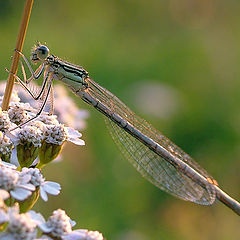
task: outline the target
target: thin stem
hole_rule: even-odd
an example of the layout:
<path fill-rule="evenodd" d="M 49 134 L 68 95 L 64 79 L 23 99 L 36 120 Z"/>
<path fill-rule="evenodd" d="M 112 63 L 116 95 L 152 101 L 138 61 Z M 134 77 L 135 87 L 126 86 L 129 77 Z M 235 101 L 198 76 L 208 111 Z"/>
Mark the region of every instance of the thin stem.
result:
<path fill-rule="evenodd" d="M 215 186 L 216 194 L 218 200 L 220 201 L 235 212 L 236 214 L 240 216 L 240 203 L 234 199 L 232 198 L 226 193 L 219 188 L 220 187 Z"/>
<path fill-rule="evenodd" d="M 4 96 L 2 104 L 2 108 L 3 110 L 7 110 L 8 108 L 12 92 L 14 83 L 14 76 L 17 72 L 20 55 L 15 51 L 14 52 L 12 63 L 10 70 Z M 32 7 L 34 0 L 26 0 L 22 18 L 19 32 L 16 45 L 16 50 L 20 51 L 21 52 L 22 50 L 25 37 L 31 13 Z"/>

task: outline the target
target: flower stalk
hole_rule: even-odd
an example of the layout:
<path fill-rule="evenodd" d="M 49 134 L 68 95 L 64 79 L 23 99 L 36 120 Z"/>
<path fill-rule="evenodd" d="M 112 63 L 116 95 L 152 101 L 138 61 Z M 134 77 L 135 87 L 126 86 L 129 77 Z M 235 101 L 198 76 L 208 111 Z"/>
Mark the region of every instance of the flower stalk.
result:
<path fill-rule="evenodd" d="M 2 108 L 3 110 L 7 110 L 8 109 L 11 96 L 13 88 L 14 82 L 14 75 L 12 75 L 17 73 L 17 72 L 19 60 L 20 56 L 19 55 L 15 50 L 14 53 L 9 75 L 7 83 L 3 100 L 2 104 Z M 34 0 L 26 0 L 24 9 L 22 19 L 18 36 L 16 46 L 16 50 L 21 51 L 22 51 L 23 46 L 27 29 L 31 13 L 32 7 Z"/>

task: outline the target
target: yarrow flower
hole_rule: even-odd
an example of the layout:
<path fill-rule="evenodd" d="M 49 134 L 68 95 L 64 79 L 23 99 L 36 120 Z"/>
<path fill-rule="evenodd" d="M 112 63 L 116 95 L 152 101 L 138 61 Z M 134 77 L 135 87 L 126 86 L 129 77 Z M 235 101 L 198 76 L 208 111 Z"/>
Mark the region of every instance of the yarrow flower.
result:
<path fill-rule="evenodd" d="M 0 110 L 0 131 L 5 132 L 12 126 L 12 124 L 9 118 L 7 111 L 2 111 L 1 107 Z"/>
<path fill-rule="evenodd" d="M 8 216 L 6 212 L 6 208 L 7 208 L 5 203 L 4 201 L 10 197 L 10 195 L 6 190 L 0 189 L 0 226 L 5 223 L 8 219 Z"/>
<path fill-rule="evenodd" d="M 67 133 L 65 129 L 63 124 L 59 124 L 57 125 L 46 125 L 45 127 L 44 136 L 44 140 L 45 142 L 54 144 L 58 145 L 62 145 L 65 140 L 66 142 L 67 137 Z"/>
<path fill-rule="evenodd" d="M 20 129 L 16 125 L 22 124 L 36 115 L 36 109 L 32 108 L 28 103 L 22 103 L 15 97 L 15 101 L 11 102 L 8 112 L 0 111 L 0 156 L 2 160 L 10 162 L 22 167 L 29 167 L 35 164 L 40 168 L 58 157 L 62 149 L 64 143 L 68 141 L 78 145 L 85 145 L 84 141 L 80 139 L 82 135 L 76 130 L 59 123 L 56 115 L 50 115 L 44 112 L 37 118 L 31 121 L 27 125 L 23 125 Z M 41 162 L 36 162 L 38 158 Z M 1 133 L 1 131 L 7 133 L 5 134 Z"/>
<path fill-rule="evenodd" d="M 3 97 L 6 87 L 6 83 L 5 81 L 1 81 L 0 86 L 0 103 L 2 106 Z M 13 91 L 11 95 L 10 101 L 13 102 L 19 102 L 20 100 L 19 95 L 18 97 L 18 93 L 15 88 L 14 90 L 13 88 Z M 22 89 L 21 87 L 21 91 L 25 91 Z"/>
<path fill-rule="evenodd" d="M 67 240 L 104 240 L 102 234 L 97 231 L 91 231 L 84 229 L 78 229 L 73 231 L 72 228 L 76 223 L 70 219 L 63 210 L 59 209 L 54 211 L 52 215 L 51 215 L 46 222 L 41 214 L 31 210 L 25 213 L 19 213 L 19 208 L 16 203 L 14 206 L 3 209 L 0 209 L 0 224 L 7 223 L 7 227 L 4 232 L 0 233 L 0 240 L 54 240 L 58 239 Z M 38 234 L 39 238 L 35 238 Z M 38 231 L 41 230 L 41 232 Z"/>
<path fill-rule="evenodd" d="M 11 121 L 12 122 L 18 125 L 25 122 L 32 117 L 31 116 L 29 113 L 29 111 L 33 110 L 29 104 L 27 103 L 13 102 L 13 104 L 12 102 L 8 111 L 8 114 Z"/>
<path fill-rule="evenodd" d="M 41 229 L 43 233 L 48 234 L 53 237 L 60 238 L 65 234 L 72 232 L 72 228 L 75 224 L 66 214 L 64 210 L 59 209 L 54 211 L 47 221 L 48 222 L 43 222 L 38 225 L 40 229 Z"/>
<path fill-rule="evenodd" d="M 39 153 L 39 157 L 40 161 L 38 165 L 39 168 L 45 165 L 50 162 L 57 157 L 60 153 L 64 142 L 69 141 L 77 145 L 84 145 L 85 143 L 80 137 L 82 136 L 79 132 L 70 127 L 66 127 L 62 124 L 58 124 L 56 125 L 44 125 L 43 128 L 43 139 L 42 146 Z"/>
<path fill-rule="evenodd" d="M 0 240 L 54 240 L 58 239 L 67 240 L 103 240 L 102 234 L 96 231 L 90 231 L 82 229 L 72 231 L 72 227 L 76 224 L 67 215 L 64 210 L 59 209 L 54 211 L 52 215 L 45 221 L 41 214 L 31 211 L 27 211 L 33 206 L 40 196 L 44 201 L 48 201 L 48 194 L 53 195 L 59 195 L 61 188 L 58 183 L 50 181 L 46 181 L 39 169 L 57 157 L 61 151 L 64 143 L 68 141 L 78 145 L 83 145 L 85 144 L 81 137 L 81 133 L 70 127 L 63 125 L 67 123 L 73 124 L 77 128 L 82 128 L 86 125 L 84 121 L 87 116 L 87 112 L 83 110 L 78 110 L 74 102 L 65 96 L 56 101 L 59 107 L 58 116 L 62 123 L 59 123 L 56 115 L 50 115 L 45 112 L 33 120 L 37 112 L 37 107 L 24 102 L 23 104 L 15 91 L 12 96 L 9 111 L 4 111 L 0 110 L 0 159 L 0 199 L 0 229 L 5 231 L 0 234 Z M 0 96 L 0 104 L 4 98 Z M 11 164 L 13 161 L 17 166 Z M 23 124 L 28 121 L 28 124 Z M 24 97 L 26 95 L 24 90 Z"/>
<path fill-rule="evenodd" d="M 69 218 L 63 210 L 59 209 L 54 211 L 52 215 L 49 217 L 47 221 L 45 221 L 41 214 L 31 211 L 29 213 L 32 217 L 36 221 L 38 226 L 44 234 L 37 240 L 43 240 L 45 239 L 50 240 L 58 239 L 67 240 L 102 240 L 104 239 L 102 234 L 97 231 L 91 231 L 84 229 L 82 229 L 72 230 L 72 228 L 75 224 L 76 223 Z"/>
<path fill-rule="evenodd" d="M 102 240 L 104 239 L 102 234 L 97 231 L 91 231 L 84 229 L 77 229 L 79 230 L 75 230 L 68 234 L 62 237 L 62 240 Z"/>
<path fill-rule="evenodd" d="M 26 142 L 30 143 L 35 147 L 39 147 L 41 146 L 41 142 L 43 137 L 42 136 L 42 131 L 38 128 L 34 126 L 27 125 L 25 126 L 19 130 L 17 137 L 18 139 L 18 143 L 23 144 L 27 143 Z"/>
<path fill-rule="evenodd" d="M 2 165 L 0 168 L 0 188 L 5 190 L 9 192 L 12 197 L 17 200 L 22 201 L 29 197 L 35 189 L 35 186 L 30 183 L 29 184 L 29 179 L 25 178 L 20 178 L 19 176 L 19 172 L 14 169 L 10 168 L 11 167 L 6 167 Z"/>
<path fill-rule="evenodd" d="M 17 155 L 19 163 L 22 167 L 30 167 L 34 160 L 37 158 L 41 144 L 42 138 L 42 131 L 38 128 L 34 126 L 30 126 L 29 125 L 25 126 L 21 129 L 18 132 L 16 139 L 17 151 Z"/>
<path fill-rule="evenodd" d="M 7 135 L 3 134 L 4 133 L 0 131 L 0 158 L 4 161 L 9 162 L 10 160 L 12 151 L 14 147 L 13 143 L 9 137 Z"/>
<path fill-rule="evenodd" d="M 44 131 L 44 141 L 47 141 L 45 142 L 58 145 L 62 145 L 65 141 L 69 141 L 74 143 L 77 145 L 83 145 L 85 144 L 83 140 L 79 139 L 82 135 L 77 131 L 72 128 L 68 127 L 66 127 L 62 124 L 57 124 L 59 125 L 46 125 Z"/>
<path fill-rule="evenodd" d="M 4 163 L 4 165 L 0 165 L 0 189 L 4 190 L 10 193 L 13 198 L 21 202 L 29 198 L 33 193 L 39 189 L 41 198 L 45 201 L 49 200 L 47 194 L 56 195 L 60 193 L 61 188 L 59 184 L 55 182 L 50 181 L 46 181 L 39 169 L 33 168 L 24 168 L 20 171 L 10 167 Z M 38 200 L 36 199 L 31 199 L 31 201 Z M 27 203 L 30 204 L 32 203 Z"/>
<path fill-rule="evenodd" d="M 85 145 L 84 141 L 79 137 L 83 136 L 79 132 L 72 128 L 67 127 L 59 122 L 56 115 L 49 115 L 48 113 L 44 112 L 37 118 L 31 121 L 27 125 L 23 125 L 21 128 L 17 128 L 17 126 L 36 116 L 37 110 L 40 104 L 33 104 L 37 101 L 30 101 L 27 103 L 20 102 L 20 99 L 29 100 L 31 99 L 26 97 L 27 95 L 25 91 L 20 88 L 15 86 L 8 111 L 2 111 L 0 108 L 0 131 L 8 133 L 5 135 L 0 133 L 0 156 L 2 160 L 10 162 L 22 167 L 29 167 L 38 163 L 36 159 L 40 159 L 41 163 L 37 167 L 42 167 L 58 157 L 62 149 L 64 143 L 68 141 L 78 145 Z M 59 92 L 56 97 L 55 101 L 60 108 L 57 112 L 60 114 L 58 119 L 63 119 L 67 114 L 63 113 L 68 111 L 68 116 L 73 115 L 77 122 L 80 122 L 82 116 L 81 129 L 85 124 L 83 123 L 88 113 L 81 114 L 72 100 L 66 101 L 68 98 L 62 87 L 59 87 Z M 4 91 L 5 88 L 4 84 L 0 84 L 0 93 Z M 0 97 L 0 104 L 2 100 L 2 97 Z M 62 121 L 67 123 L 69 122 L 64 120 Z M 18 93 L 14 90 L 18 89 Z M 76 114 L 79 115 L 76 119 Z M 37 85 L 36 88 L 38 90 Z M 20 98 L 18 96 L 19 93 Z"/>
<path fill-rule="evenodd" d="M 47 202 L 48 198 L 47 194 L 56 195 L 58 195 L 59 194 L 61 189 L 60 184 L 50 181 L 45 181 L 45 179 L 39 169 L 35 168 L 23 168 L 19 175 L 20 175 L 20 179 L 21 177 L 25 178 L 26 176 L 30 176 L 30 178 L 29 182 L 37 188 L 40 188 L 40 195 L 43 200 Z"/>
<path fill-rule="evenodd" d="M 43 124 L 44 122 L 44 126 L 47 125 L 58 125 L 59 123 L 58 119 L 57 121 L 57 116 L 55 115 L 49 115 L 45 113 L 44 113 L 38 117 L 37 120 L 42 122 Z"/>
<path fill-rule="evenodd" d="M 7 216 L 7 220 L 8 224 L 5 232 L 0 235 L 0 240 L 32 240 L 36 238 L 37 232 L 37 223 L 30 217 L 32 216 L 27 213 L 23 214 L 19 214 L 19 209 L 17 205 L 15 205 L 15 206 L 8 209 Z"/>
<path fill-rule="evenodd" d="M 9 198 L 10 195 L 9 194 L 6 190 L 0 189 L 0 200 L 7 200 L 5 199 Z M 3 202 L 0 202 L 0 209 L 2 207 L 1 203 Z"/>

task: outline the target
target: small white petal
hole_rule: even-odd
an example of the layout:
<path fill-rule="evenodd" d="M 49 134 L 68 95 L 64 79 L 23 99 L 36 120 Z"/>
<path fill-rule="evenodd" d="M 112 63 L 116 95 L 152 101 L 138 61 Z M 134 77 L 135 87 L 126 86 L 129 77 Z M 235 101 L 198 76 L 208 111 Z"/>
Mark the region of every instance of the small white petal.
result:
<path fill-rule="evenodd" d="M 35 211 L 31 210 L 26 213 L 29 214 L 31 217 L 36 223 L 38 225 L 45 223 L 45 219 L 44 218 L 40 213 L 36 213 Z"/>
<path fill-rule="evenodd" d="M 0 236 L 0 240 L 16 240 L 16 239 L 12 234 L 8 233 L 2 233 Z"/>
<path fill-rule="evenodd" d="M 52 225 L 51 227 L 49 226 L 45 223 L 42 224 L 38 225 L 38 226 L 41 230 L 42 232 L 46 233 L 50 233 L 53 229 Z"/>
<path fill-rule="evenodd" d="M 4 200 L 8 198 L 9 198 L 10 195 L 9 194 L 6 190 L 0 189 L 0 198 L 2 198 Z"/>
<path fill-rule="evenodd" d="M 46 184 L 52 188 L 56 188 L 55 189 L 61 190 L 61 187 L 59 183 L 50 181 L 45 181 L 45 183 L 48 183 Z"/>
<path fill-rule="evenodd" d="M 29 174 L 23 174 L 25 175 L 21 174 L 21 183 L 28 183 L 31 179 L 31 175 Z"/>
<path fill-rule="evenodd" d="M 102 235 L 102 234 L 97 231 L 91 231 L 84 229 L 78 229 L 69 233 L 62 237 L 63 240 L 87 240 L 85 239 L 94 240 L 102 240 L 104 239 Z"/>
<path fill-rule="evenodd" d="M 33 162 L 31 165 L 32 166 L 36 166 L 37 165 L 39 161 L 39 157 L 37 157 Z"/>
<path fill-rule="evenodd" d="M 12 151 L 11 158 L 10 160 L 11 164 L 14 164 L 12 165 L 17 166 L 15 168 L 21 165 L 19 164 L 17 154 L 16 146 Z"/>
<path fill-rule="evenodd" d="M 35 189 L 35 186 L 29 183 L 24 183 L 26 184 L 19 184 L 18 187 L 23 188 L 30 191 L 35 191 L 36 187 Z"/>
<path fill-rule="evenodd" d="M 41 186 L 40 188 L 40 194 L 41 198 L 45 201 L 48 201 L 48 198 L 47 194 Z"/>
<path fill-rule="evenodd" d="M 9 168 L 14 169 L 18 168 L 16 166 L 10 163 L 5 162 L 1 160 L 0 161 L 0 166 L 3 166 Z"/>
<path fill-rule="evenodd" d="M 53 195 L 57 195 L 61 192 L 60 191 L 61 188 L 59 184 L 52 182 L 48 182 L 48 181 L 43 184 L 42 185 L 40 188 L 43 188 L 45 192 L 47 192 L 49 194 Z"/>
<path fill-rule="evenodd" d="M 4 210 L 0 209 L 0 225 L 8 221 L 9 217 L 8 219 L 8 215 Z"/>
<path fill-rule="evenodd" d="M 77 224 L 76 223 L 75 221 L 70 219 L 69 221 L 72 227 L 73 227 Z"/>
<path fill-rule="evenodd" d="M 68 138 L 68 142 L 69 141 L 77 145 L 85 145 L 85 141 L 81 139 L 75 138 Z"/>
<path fill-rule="evenodd" d="M 17 138 L 19 131 L 18 127 L 16 130 L 12 131 L 11 132 L 7 131 L 6 135 L 9 137 L 14 144 L 18 142 L 18 136 Z M 12 128 L 16 127 L 18 126 L 14 124 L 13 123 Z"/>
<path fill-rule="evenodd" d="M 32 193 L 31 191 L 21 188 L 15 188 L 15 189 L 10 191 L 11 196 L 17 200 L 22 201 L 28 198 Z"/>
<path fill-rule="evenodd" d="M 19 213 L 19 205 L 17 204 L 13 205 L 12 207 L 8 208 L 8 210 L 9 216 L 18 215 Z"/>
<path fill-rule="evenodd" d="M 82 240 L 86 239 L 87 235 L 87 230 L 83 229 L 81 230 L 75 230 L 68 234 L 62 237 L 63 240 Z"/>
<path fill-rule="evenodd" d="M 81 133 L 73 128 L 69 127 L 65 127 L 65 128 L 67 131 L 69 137 L 72 137 L 77 138 L 78 137 L 79 138 L 83 135 Z"/>

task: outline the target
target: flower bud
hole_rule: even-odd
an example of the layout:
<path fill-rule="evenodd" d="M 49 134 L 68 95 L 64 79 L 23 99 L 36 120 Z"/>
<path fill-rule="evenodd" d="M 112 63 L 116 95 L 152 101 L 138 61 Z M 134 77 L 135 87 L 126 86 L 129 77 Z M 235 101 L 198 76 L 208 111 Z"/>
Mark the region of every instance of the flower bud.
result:
<path fill-rule="evenodd" d="M 18 160 L 21 167 L 29 167 L 37 157 L 39 152 L 39 149 L 41 145 L 42 138 L 42 134 L 41 130 L 34 126 L 25 126 L 24 128 L 20 130 L 17 137 L 18 137 L 17 154 Z"/>
<path fill-rule="evenodd" d="M 37 166 L 39 169 L 56 158 L 60 153 L 62 149 L 62 147 L 64 143 L 67 139 L 67 133 L 65 128 L 64 125 L 60 124 L 55 124 L 57 125 L 47 125 L 45 126 L 44 135 L 44 140 L 40 149 L 39 154 L 40 163 Z"/>
<path fill-rule="evenodd" d="M 35 147 L 32 143 L 27 142 L 22 144 L 17 145 L 17 153 L 18 161 L 21 167 L 30 167 L 33 162 L 37 157 L 39 152 L 39 147 Z"/>
<path fill-rule="evenodd" d="M 63 144 L 61 145 L 56 144 L 48 143 L 44 141 L 39 151 L 39 157 L 40 161 L 38 165 L 36 166 L 39 168 L 41 168 L 58 157 L 58 156 L 61 152 Z"/>

